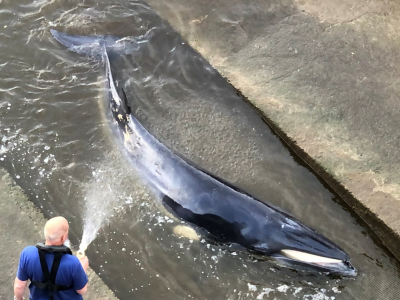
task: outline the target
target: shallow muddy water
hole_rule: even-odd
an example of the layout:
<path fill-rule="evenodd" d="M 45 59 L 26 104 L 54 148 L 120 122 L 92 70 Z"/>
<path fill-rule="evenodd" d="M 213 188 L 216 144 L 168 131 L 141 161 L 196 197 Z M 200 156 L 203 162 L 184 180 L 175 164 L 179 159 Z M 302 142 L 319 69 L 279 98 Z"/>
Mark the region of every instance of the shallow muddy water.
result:
<path fill-rule="evenodd" d="M 47 217 L 63 214 L 71 221 L 71 239 L 76 245 L 82 236 L 83 218 L 88 204 L 92 213 L 106 209 L 108 222 L 87 251 L 92 267 L 121 299 L 285 299 L 396 299 L 399 288 L 399 263 L 377 241 L 374 235 L 313 173 L 298 162 L 251 108 L 237 95 L 234 89 L 145 3 L 123 1 L 99 4 L 94 1 L 2 1 L 0 13 L 0 65 L 2 79 L 0 83 L 0 164 L 5 167 Z M 206 169 L 233 183 L 258 198 L 280 206 L 339 245 L 350 255 L 352 264 L 361 272 L 356 279 L 343 279 L 299 272 L 280 267 L 271 261 L 259 261 L 249 255 L 221 246 L 176 237 L 171 230 L 180 222 L 170 218 L 140 180 L 126 158 L 121 144 L 110 129 L 104 97 L 104 76 L 102 63 L 69 51 L 55 41 L 49 32 L 51 28 L 75 34 L 110 34 L 120 36 L 137 36 L 146 34 L 147 40 L 137 51 L 112 65 L 118 87 L 124 87 L 137 116 L 144 126 L 166 145 Z"/>

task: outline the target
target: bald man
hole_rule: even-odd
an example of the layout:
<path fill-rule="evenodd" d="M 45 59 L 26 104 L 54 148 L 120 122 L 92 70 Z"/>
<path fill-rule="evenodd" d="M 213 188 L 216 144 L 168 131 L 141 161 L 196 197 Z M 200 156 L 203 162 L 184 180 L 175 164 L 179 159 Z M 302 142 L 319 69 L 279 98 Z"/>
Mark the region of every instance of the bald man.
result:
<path fill-rule="evenodd" d="M 14 299 L 19 300 L 23 299 L 23 294 L 29 278 L 31 282 L 30 287 L 30 300 L 83 300 L 82 296 L 87 290 L 88 279 L 85 272 L 89 265 L 88 259 L 86 256 L 79 259 L 71 254 L 71 250 L 63 244 L 68 240 L 69 225 L 66 219 L 62 217 L 56 217 L 49 220 L 46 224 L 44 230 L 45 240 L 45 244 L 41 243 L 35 246 L 28 246 L 22 252 L 20 258 L 17 274 L 14 285 Z"/>

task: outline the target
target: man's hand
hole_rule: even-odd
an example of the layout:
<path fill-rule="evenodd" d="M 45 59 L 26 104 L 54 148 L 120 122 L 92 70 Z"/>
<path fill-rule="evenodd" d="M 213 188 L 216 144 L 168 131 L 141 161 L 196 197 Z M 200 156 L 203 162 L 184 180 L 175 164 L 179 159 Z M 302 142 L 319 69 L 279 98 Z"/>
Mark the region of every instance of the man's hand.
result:
<path fill-rule="evenodd" d="M 80 262 L 84 270 L 86 271 L 89 266 L 89 261 L 87 257 L 88 256 L 83 256 L 85 257 L 79 257 Z"/>

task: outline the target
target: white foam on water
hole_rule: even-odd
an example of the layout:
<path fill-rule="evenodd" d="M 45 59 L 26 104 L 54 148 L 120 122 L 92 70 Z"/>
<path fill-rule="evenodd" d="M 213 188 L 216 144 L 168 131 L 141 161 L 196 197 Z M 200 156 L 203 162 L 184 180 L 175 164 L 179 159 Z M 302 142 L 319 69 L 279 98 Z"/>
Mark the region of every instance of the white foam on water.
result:
<path fill-rule="evenodd" d="M 277 291 L 278 291 L 282 293 L 286 293 L 289 288 L 289 286 L 285 285 L 281 285 L 277 287 Z"/>
<path fill-rule="evenodd" d="M 248 283 L 248 287 L 249 291 L 253 292 L 257 291 L 257 286 L 252 284 Z"/>
<path fill-rule="evenodd" d="M 310 289 L 303 287 L 298 287 L 290 285 L 291 286 L 284 284 L 280 284 L 275 287 L 267 287 L 261 288 L 259 292 L 253 295 L 257 300 L 274 299 L 282 299 L 283 295 L 286 299 L 290 292 L 296 299 L 309 300 L 334 300 L 337 298 L 330 291 L 324 288 L 320 289 L 311 287 Z M 249 291 L 253 292 L 258 290 L 252 290 L 248 284 Z M 336 291 L 338 290 L 335 286 L 332 290 Z"/>
<path fill-rule="evenodd" d="M 332 296 L 332 297 L 326 295 L 322 292 L 318 292 L 315 294 L 304 295 L 303 300 L 333 300 L 336 298 Z"/>
<path fill-rule="evenodd" d="M 270 288 L 263 288 L 263 291 L 258 295 L 256 299 L 259 300 L 265 299 L 264 298 L 264 296 L 269 297 L 269 295 L 270 293 L 275 291 L 274 289 Z"/>

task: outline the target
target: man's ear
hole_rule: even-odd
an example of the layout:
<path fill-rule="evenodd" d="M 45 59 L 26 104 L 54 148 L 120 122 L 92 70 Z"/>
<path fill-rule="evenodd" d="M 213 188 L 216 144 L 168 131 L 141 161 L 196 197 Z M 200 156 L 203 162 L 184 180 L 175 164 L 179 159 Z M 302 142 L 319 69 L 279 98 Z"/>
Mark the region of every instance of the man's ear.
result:
<path fill-rule="evenodd" d="M 66 232 L 62 237 L 62 244 L 64 244 L 64 242 L 68 239 L 68 235 Z"/>

